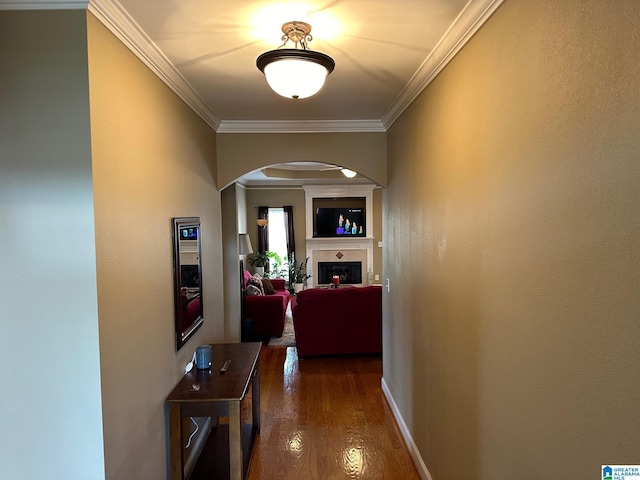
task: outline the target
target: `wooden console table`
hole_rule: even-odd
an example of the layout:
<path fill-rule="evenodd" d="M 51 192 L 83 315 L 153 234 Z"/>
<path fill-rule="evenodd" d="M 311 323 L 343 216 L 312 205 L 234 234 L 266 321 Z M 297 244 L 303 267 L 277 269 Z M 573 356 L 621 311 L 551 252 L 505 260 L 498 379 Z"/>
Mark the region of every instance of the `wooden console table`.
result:
<path fill-rule="evenodd" d="M 231 480 L 241 480 L 245 477 L 255 436 L 259 430 L 260 422 L 260 391 L 259 366 L 260 342 L 231 344 L 213 344 L 211 354 L 212 364 L 210 370 L 193 370 L 185 375 L 166 399 L 169 407 L 170 474 L 171 480 L 184 480 L 184 471 L 182 417 L 210 417 L 215 418 L 228 416 L 229 420 L 228 444 L 229 448 L 229 471 Z M 249 434 L 251 438 L 244 443 L 248 445 L 247 451 L 243 452 L 241 417 L 241 404 L 247 394 L 250 384 L 252 388 L 252 427 Z M 227 360 L 229 363 L 225 373 L 219 372 Z"/>

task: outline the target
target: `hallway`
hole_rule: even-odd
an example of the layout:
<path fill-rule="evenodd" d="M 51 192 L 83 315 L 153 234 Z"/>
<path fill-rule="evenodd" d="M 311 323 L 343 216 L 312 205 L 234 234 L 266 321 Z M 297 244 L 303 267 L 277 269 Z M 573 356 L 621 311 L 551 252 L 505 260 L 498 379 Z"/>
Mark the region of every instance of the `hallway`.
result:
<path fill-rule="evenodd" d="M 411 480 L 419 478 L 381 388 L 382 362 L 379 356 L 308 358 L 299 360 L 294 347 L 265 347 L 261 351 L 261 430 L 255 445 L 248 474 L 248 480 L 271 479 L 307 479 L 311 480 L 346 479 L 396 479 Z"/>

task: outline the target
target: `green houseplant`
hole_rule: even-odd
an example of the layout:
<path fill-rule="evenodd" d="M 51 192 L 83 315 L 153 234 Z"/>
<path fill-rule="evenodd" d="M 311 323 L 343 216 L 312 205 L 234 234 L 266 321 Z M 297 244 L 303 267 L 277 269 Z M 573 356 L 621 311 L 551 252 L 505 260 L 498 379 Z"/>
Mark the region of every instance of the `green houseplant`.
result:
<path fill-rule="evenodd" d="M 250 265 L 254 267 L 256 273 L 260 275 L 264 275 L 264 269 L 269 263 L 269 256 L 266 254 L 270 252 L 259 253 L 261 252 L 256 252 L 247 258 Z"/>
<path fill-rule="evenodd" d="M 270 270 L 268 274 L 270 278 L 285 278 L 286 269 L 288 266 L 286 262 L 283 262 L 283 259 L 275 252 L 268 251 L 264 253 L 269 257 Z"/>
<path fill-rule="evenodd" d="M 303 286 L 307 279 L 311 277 L 311 275 L 308 275 L 306 270 L 309 257 L 307 257 L 304 261 L 300 262 L 296 262 L 295 259 L 294 254 L 289 255 L 289 290 L 297 293 L 298 291 L 302 290 Z"/>

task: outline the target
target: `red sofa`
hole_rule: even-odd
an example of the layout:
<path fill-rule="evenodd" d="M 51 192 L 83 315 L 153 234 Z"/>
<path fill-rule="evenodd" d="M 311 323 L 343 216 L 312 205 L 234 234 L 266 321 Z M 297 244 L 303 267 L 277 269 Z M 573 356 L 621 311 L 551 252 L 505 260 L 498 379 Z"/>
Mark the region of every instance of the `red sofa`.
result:
<path fill-rule="evenodd" d="M 292 301 L 292 311 L 298 357 L 343 354 L 382 353 L 382 333 L 381 310 L 382 286 L 367 286 L 365 287 L 317 288 L 300 291 Z"/>
<path fill-rule="evenodd" d="M 245 304 L 245 315 L 252 320 L 252 334 L 257 336 L 272 337 L 281 337 L 284 329 L 286 312 L 289 301 L 289 293 L 285 288 L 285 279 L 270 279 L 276 293 L 269 295 L 249 296 L 244 294 Z M 244 271 L 244 285 L 246 290 L 248 280 L 252 277 L 250 272 Z"/>

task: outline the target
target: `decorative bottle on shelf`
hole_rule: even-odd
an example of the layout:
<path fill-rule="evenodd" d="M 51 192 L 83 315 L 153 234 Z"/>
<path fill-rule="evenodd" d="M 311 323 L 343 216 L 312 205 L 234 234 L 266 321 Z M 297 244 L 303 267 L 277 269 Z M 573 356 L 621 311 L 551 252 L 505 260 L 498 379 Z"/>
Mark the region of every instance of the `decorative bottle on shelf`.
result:
<path fill-rule="evenodd" d="M 346 219 L 345 222 L 345 230 L 344 228 L 345 234 L 349 234 L 351 233 L 350 226 L 351 225 L 349 219 Z"/>
<path fill-rule="evenodd" d="M 354 222 L 352 225 L 352 234 L 356 235 L 358 231 L 357 228 L 357 224 Z"/>
<path fill-rule="evenodd" d="M 338 235 L 344 234 L 344 229 L 343 225 L 344 223 L 344 219 L 342 214 L 340 214 L 338 222 L 338 226 L 336 232 Z"/>

